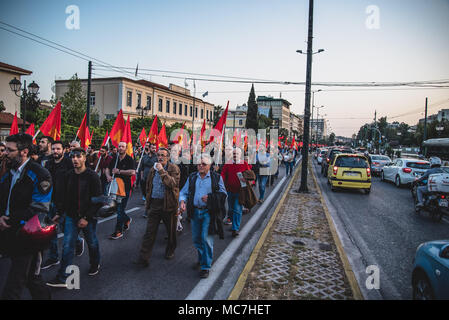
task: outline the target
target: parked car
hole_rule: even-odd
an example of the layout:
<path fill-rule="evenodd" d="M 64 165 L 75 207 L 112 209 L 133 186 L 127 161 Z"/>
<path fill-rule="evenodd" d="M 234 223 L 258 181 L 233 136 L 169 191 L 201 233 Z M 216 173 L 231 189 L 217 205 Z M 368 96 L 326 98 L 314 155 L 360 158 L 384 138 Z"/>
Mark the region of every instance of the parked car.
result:
<path fill-rule="evenodd" d="M 345 153 L 353 153 L 352 149 L 339 147 L 334 147 L 336 148 L 329 148 L 328 151 L 321 164 L 321 172 L 326 178 L 328 173 L 329 164 L 333 162 L 336 154 Z"/>
<path fill-rule="evenodd" d="M 400 187 L 406 184 L 411 185 L 413 181 L 423 175 L 430 167 L 430 163 L 426 161 L 414 159 L 400 158 L 394 160 L 394 162 L 387 164 L 382 168 L 381 175 L 381 181 L 391 181 L 395 183 L 396 187 Z"/>
<path fill-rule="evenodd" d="M 449 299 L 449 240 L 436 241 L 426 242 L 419 245 L 416 252 L 413 263 L 412 279 L 413 299 L 424 300 L 441 299 L 445 300 Z"/>
<path fill-rule="evenodd" d="M 363 189 L 367 195 L 369 194 L 371 189 L 371 170 L 368 163 L 368 159 L 364 155 L 340 153 L 335 155 L 334 161 L 329 165 L 328 174 L 328 182 L 333 192 L 338 188 L 342 188 Z"/>
<path fill-rule="evenodd" d="M 393 161 L 387 156 L 383 155 L 369 155 L 371 164 L 371 171 L 373 176 L 376 175 L 380 175 L 382 170 L 385 165 Z"/>

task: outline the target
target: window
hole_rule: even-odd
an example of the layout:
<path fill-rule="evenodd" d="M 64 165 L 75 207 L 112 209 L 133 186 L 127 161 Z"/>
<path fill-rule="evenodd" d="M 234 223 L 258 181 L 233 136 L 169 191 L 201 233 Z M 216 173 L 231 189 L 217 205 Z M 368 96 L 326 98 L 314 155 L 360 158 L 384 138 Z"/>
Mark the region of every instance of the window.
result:
<path fill-rule="evenodd" d="M 209 122 L 209 110 L 206 110 L 206 118 Z"/>
<path fill-rule="evenodd" d="M 205 110 L 201 109 L 201 119 L 205 118 L 204 117 L 204 111 Z"/>
<path fill-rule="evenodd" d="M 239 119 L 239 126 L 242 126 L 243 124 L 243 120 L 241 119 Z"/>
<path fill-rule="evenodd" d="M 166 113 L 170 113 L 170 102 L 168 99 L 166 102 Z"/>
<path fill-rule="evenodd" d="M 141 93 L 137 93 L 137 106 L 141 106 Z"/>
<path fill-rule="evenodd" d="M 193 108 L 194 107 L 190 106 L 190 117 L 192 117 L 193 113 Z"/>
<path fill-rule="evenodd" d="M 176 113 L 177 109 L 176 111 L 177 107 L 177 103 L 175 102 L 173 102 L 173 113 L 176 114 L 177 112 Z"/>
<path fill-rule="evenodd" d="M 184 115 L 187 116 L 187 105 L 185 105 L 184 108 Z"/>
<path fill-rule="evenodd" d="M 163 104 L 162 98 L 159 98 L 158 111 L 161 112 L 162 112 L 162 108 L 163 108 L 162 104 Z"/>
<path fill-rule="evenodd" d="M 335 166 L 349 168 L 368 168 L 368 165 L 365 159 L 361 157 L 347 156 L 339 156 L 335 162 Z"/>
<path fill-rule="evenodd" d="M 151 110 L 151 96 L 147 95 L 146 104 L 146 108 L 147 106 L 148 110 Z"/>
<path fill-rule="evenodd" d="M 114 114 L 105 114 L 105 119 L 108 119 L 106 120 L 111 119 L 115 119 L 116 115 Z"/>
<path fill-rule="evenodd" d="M 180 102 L 179 107 L 179 115 L 182 115 L 182 105 Z"/>
<path fill-rule="evenodd" d="M 91 92 L 90 95 L 90 106 L 95 106 L 95 92 Z"/>
<path fill-rule="evenodd" d="M 130 107 L 132 106 L 132 93 L 131 91 L 127 91 L 127 106 Z"/>
<path fill-rule="evenodd" d="M 199 108 L 195 107 L 195 117 L 198 118 L 198 109 Z"/>

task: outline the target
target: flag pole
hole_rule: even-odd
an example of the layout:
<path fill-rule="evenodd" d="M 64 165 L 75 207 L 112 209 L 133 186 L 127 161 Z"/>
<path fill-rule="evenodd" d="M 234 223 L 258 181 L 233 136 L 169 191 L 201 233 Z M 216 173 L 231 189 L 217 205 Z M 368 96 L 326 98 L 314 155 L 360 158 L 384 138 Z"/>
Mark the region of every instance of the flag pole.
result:
<path fill-rule="evenodd" d="M 136 173 L 140 172 L 139 171 L 139 170 L 143 156 L 143 152 L 142 150 L 142 155 L 139 160 L 138 167 L 137 165 Z M 149 134 L 145 142 L 145 146 L 146 144 L 147 143 L 149 139 Z"/>
<path fill-rule="evenodd" d="M 101 155 L 100 158 L 97 162 L 96 169 L 95 167 L 95 171 L 96 173 L 101 159 Z M 108 145 L 109 139 L 110 141 L 110 136 L 108 136 L 108 140 L 107 138 L 105 145 Z"/>
<path fill-rule="evenodd" d="M 33 138 L 33 142 L 35 140 L 37 136 L 40 132 L 40 129 L 38 129 Z"/>

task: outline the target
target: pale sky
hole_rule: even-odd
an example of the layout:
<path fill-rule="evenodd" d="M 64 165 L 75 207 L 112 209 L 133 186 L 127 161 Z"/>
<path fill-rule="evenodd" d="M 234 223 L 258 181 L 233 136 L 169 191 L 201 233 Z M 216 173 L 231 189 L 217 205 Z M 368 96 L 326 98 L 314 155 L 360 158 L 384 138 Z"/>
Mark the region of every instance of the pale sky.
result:
<path fill-rule="evenodd" d="M 140 70 L 144 68 L 273 80 L 305 82 L 306 56 L 295 52 L 298 48 L 306 52 L 308 0 L 284 1 L 248 0 L 210 1 L 59 1 L 19 1 L 0 1 L 0 21 L 10 24 L 113 65 L 134 68 L 138 62 Z M 449 0 L 315 0 L 313 51 L 322 48 L 326 51 L 314 56 L 312 82 L 393 82 L 449 79 Z M 423 115 L 425 97 L 429 98 L 429 115 L 449 106 L 449 88 L 441 89 L 387 90 L 314 86 L 324 91 L 315 94 L 315 106 L 321 106 L 320 115 L 326 114 L 334 133 L 348 137 L 357 132 L 359 127 L 373 118 L 376 109 L 378 118 L 382 116 L 414 125 Z M 0 61 L 34 71 L 32 75 L 23 79 L 36 81 L 41 87 L 41 99 L 50 99 L 52 82 L 58 78 L 66 79 L 76 73 L 83 78 L 87 77 L 87 62 L 0 29 Z M 220 83 L 196 81 L 196 97 L 209 90 L 206 100 L 214 104 L 225 106 L 229 99 L 231 108 L 247 102 L 251 84 Z M 291 110 L 299 115 L 304 113 L 304 86 L 255 84 L 256 95 L 280 96 L 292 103 Z M 66 29 L 66 8 L 70 5 L 77 5 L 80 11 L 80 30 Z M 370 15 L 365 11 L 370 4 L 379 8 L 379 29 L 367 29 L 366 22 Z M 138 77 L 166 85 L 173 83 L 183 86 L 184 80 L 142 74 Z M 102 70 L 94 70 L 94 77 L 124 75 Z M 193 82 L 188 80 L 189 88 L 193 91 Z M 406 116 L 392 118 L 403 113 L 411 113 Z"/>

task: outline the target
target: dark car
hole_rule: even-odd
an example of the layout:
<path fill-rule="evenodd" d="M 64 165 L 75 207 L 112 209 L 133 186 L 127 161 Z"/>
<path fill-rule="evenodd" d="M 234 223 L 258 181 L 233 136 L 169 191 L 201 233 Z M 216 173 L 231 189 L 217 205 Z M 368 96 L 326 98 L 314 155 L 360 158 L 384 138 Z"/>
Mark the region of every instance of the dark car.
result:
<path fill-rule="evenodd" d="M 333 162 L 334 159 L 336 154 L 345 153 L 353 153 L 352 149 L 348 148 L 336 147 L 338 148 L 333 148 L 329 149 L 326 155 L 323 159 L 321 163 L 321 172 L 326 178 L 328 173 L 329 164 Z"/>

